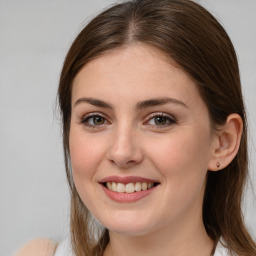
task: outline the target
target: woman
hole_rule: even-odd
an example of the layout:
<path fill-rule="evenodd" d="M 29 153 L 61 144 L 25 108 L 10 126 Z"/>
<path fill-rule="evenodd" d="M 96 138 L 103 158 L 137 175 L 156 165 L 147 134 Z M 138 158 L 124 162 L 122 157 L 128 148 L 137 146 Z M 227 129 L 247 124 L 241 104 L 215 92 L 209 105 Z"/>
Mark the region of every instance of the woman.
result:
<path fill-rule="evenodd" d="M 107 256 L 122 255 L 193 255 L 199 256 L 217 255 L 236 255 L 251 256 L 256 255 L 256 246 L 246 229 L 242 218 L 241 205 L 242 194 L 247 175 L 247 157 L 246 118 L 243 104 L 237 60 L 235 52 L 229 37 L 215 18 L 199 5 L 189 0 L 135 0 L 116 5 L 100 14 L 83 29 L 72 45 L 66 57 L 61 75 L 58 93 L 63 122 L 63 136 L 66 170 L 71 192 L 71 240 L 74 256 L 101 255 Z M 71 255 L 68 240 L 58 245 L 55 255 Z M 54 246 L 49 246 L 48 255 L 53 254 Z"/>

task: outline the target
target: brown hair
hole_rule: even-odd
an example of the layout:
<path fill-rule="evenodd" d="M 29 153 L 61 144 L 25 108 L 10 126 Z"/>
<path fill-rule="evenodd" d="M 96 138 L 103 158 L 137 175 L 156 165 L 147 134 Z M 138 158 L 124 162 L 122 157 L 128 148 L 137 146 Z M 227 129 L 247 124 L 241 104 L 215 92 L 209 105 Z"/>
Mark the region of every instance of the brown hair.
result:
<path fill-rule="evenodd" d="M 229 166 L 218 172 L 208 172 L 207 182 L 203 206 L 203 220 L 208 235 L 217 243 L 221 236 L 225 242 L 228 249 L 237 255 L 252 256 L 256 255 L 256 247 L 244 224 L 241 208 L 241 204 L 245 182 L 248 174 L 247 151 L 247 136 L 246 119 L 241 90 L 239 71 L 236 54 L 232 44 L 227 34 L 223 28 L 213 16 L 201 6 L 189 0 L 135 0 L 118 4 L 106 10 L 93 19 L 80 33 L 73 43 L 66 57 L 60 79 L 58 94 L 60 107 L 63 120 L 63 141 L 65 157 L 66 170 L 71 192 L 71 229 L 73 249 L 77 256 L 94 255 L 103 255 L 104 250 L 109 241 L 109 235 L 106 229 L 100 231 L 99 239 L 96 239 L 89 212 L 79 197 L 72 178 L 69 161 L 69 136 L 71 109 L 72 81 L 81 68 L 91 60 L 109 51 L 125 45 L 130 45 L 138 42 L 143 43 L 162 51 L 179 65 L 197 84 L 202 97 L 207 105 L 213 125 L 224 124 L 228 115 L 232 113 L 238 113 L 242 118 L 244 125 L 240 148 L 237 155 Z"/>

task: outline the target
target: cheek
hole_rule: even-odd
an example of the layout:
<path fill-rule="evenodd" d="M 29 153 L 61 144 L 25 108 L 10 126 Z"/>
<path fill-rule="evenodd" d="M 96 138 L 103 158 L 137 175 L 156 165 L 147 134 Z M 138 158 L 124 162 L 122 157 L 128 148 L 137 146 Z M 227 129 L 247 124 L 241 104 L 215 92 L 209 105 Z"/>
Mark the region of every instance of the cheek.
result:
<path fill-rule="evenodd" d="M 84 132 L 79 130 L 75 128 L 71 129 L 69 142 L 70 148 L 70 153 L 72 172 L 73 178 L 77 191 L 86 207 L 92 212 L 97 212 L 95 209 L 95 186 L 97 183 L 96 176 L 98 167 L 102 160 L 102 156 L 105 150 L 101 141 L 93 139 L 93 136 L 85 136 Z"/>
<path fill-rule="evenodd" d="M 152 148 L 150 153 L 154 158 L 154 162 L 158 169 L 166 180 L 168 184 L 172 184 L 172 187 L 179 189 L 183 186 L 188 188 L 194 186 L 201 184 L 202 185 L 206 175 L 209 158 L 210 146 L 210 138 L 209 133 L 204 130 L 200 130 L 191 128 L 182 131 L 178 133 L 172 134 L 167 138 L 163 140 L 159 140 L 154 143 L 154 148 Z"/>
<path fill-rule="evenodd" d="M 75 180 L 82 177 L 84 178 L 88 178 L 92 179 L 93 175 L 96 170 L 97 165 L 98 165 L 102 158 L 103 148 L 101 143 L 97 143 L 90 138 L 90 136 L 86 136 L 82 133 L 78 131 L 71 129 L 70 134 L 70 138 L 69 142 L 70 146 L 70 155 L 73 175 Z"/>
<path fill-rule="evenodd" d="M 205 179 L 207 171 L 207 160 L 209 156 L 208 152 L 209 148 L 206 137 L 204 137 L 200 140 L 196 139 L 188 132 L 186 135 L 184 132 L 182 137 L 177 134 L 168 140 L 160 141 L 154 144 L 157 149 L 161 148 L 161 150 L 152 150 L 150 154 L 154 157 L 154 164 L 162 176 L 164 189 L 165 191 L 163 199 L 166 202 L 164 207 L 167 219 L 171 212 L 174 217 L 190 211 L 189 209 L 197 209 L 196 211 L 201 210 L 205 184 Z M 159 209 L 162 207 L 159 204 Z"/>

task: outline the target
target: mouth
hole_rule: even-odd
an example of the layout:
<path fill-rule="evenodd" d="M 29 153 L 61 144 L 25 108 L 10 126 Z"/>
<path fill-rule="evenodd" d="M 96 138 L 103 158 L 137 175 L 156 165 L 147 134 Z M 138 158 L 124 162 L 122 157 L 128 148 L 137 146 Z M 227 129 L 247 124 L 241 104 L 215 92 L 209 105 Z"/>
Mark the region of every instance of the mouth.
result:
<path fill-rule="evenodd" d="M 127 194 L 133 193 L 150 190 L 151 189 L 159 185 L 161 183 L 153 182 L 145 182 L 147 181 L 141 182 L 140 181 L 134 182 L 124 183 L 111 181 L 107 181 L 109 182 L 100 183 L 109 190 L 114 192 L 121 193 L 129 193 Z"/>
<path fill-rule="evenodd" d="M 118 193 L 128 193 L 126 194 L 136 193 L 144 191 L 150 190 L 161 184 L 158 181 L 145 178 L 141 177 L 133 176 L 124 177 L 116 176 L 109 176 L 100 181 L 99 183 L 103 186 L 110 191 Z"/>
<path fill-rule="evenodd" d="M 109 176 L 99 181 L 99 183 L 102 187 L 105 193 L 110 199 L 120 203 L 129 203 L 137 201 L 142 199 L 143 198 L 148 196 L 156 190 L 156 189 L 160 184 L 158 181 L 145 178 L 141 177 L 133 176 L 124 177 L 116 176 Z"/>

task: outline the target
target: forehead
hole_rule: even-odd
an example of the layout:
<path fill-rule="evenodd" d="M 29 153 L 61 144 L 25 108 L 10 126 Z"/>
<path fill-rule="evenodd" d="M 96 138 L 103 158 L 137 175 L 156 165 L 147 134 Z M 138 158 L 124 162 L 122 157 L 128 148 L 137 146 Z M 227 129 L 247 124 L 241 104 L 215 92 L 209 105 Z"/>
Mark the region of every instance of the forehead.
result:
<path fill-rule="evenodd" d="M 194 82 L 175 62 L 160 51 L 147 45 L 138 44 L 135 45 L 119 48 L 105 54 L 87 63 L 80 71 L 75 78 L 73 84 L 72 101 L 81 96 L 94 97 L 107 97 L 111 99 L 112 95 L 114 96 L 119 95 L 120 97 L 125 96 L 125 99 L 144 100 L 141 98 L 158 97 L 168 96 L 184 100 L 192 104 L 202 98 L 199 94 L 197 86 Z"/>
<path fill-rule="evenodd" d="M 111 74 L 113 76 L 132 74 L 133 75 L 126 78 L 136 78 L 138 74 L 143 74 L 143 72 L 149 73 L 149 72 L 153 75 L 164 73 L 166 69 L 176 71 L 174 70 L 180 71 L 177 64 L 170 58 L 166 56 L 163 52 L 155 48 L 149 46 L 145 44 L 138 43 L 128 46 L 124 46 L 107 52 L 94 59 L 88 63 L 81 69 L 77 75 L 74 80 L 74 84 L 79 80 L 90 77 L 91 70 L 94 73 L 98 71 L 102 75 Z M 98 80 L 101 77 L 97 77 Z"/>

